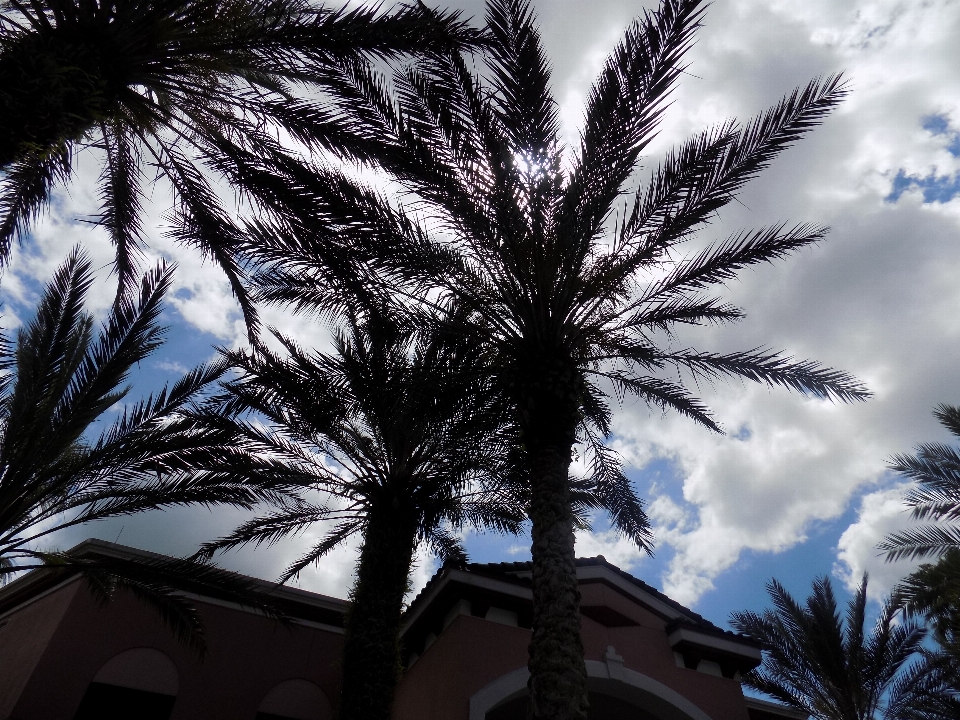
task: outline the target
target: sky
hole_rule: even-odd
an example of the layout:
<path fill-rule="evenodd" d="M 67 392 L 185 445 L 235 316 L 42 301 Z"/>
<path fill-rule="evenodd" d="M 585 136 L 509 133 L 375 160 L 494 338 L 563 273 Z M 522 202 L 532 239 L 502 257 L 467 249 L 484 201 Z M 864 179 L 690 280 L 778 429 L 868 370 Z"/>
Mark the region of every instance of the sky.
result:
<path fill-rule="evenodd" d="M 747 120 L 814 76 L 843 71 L 850 84 L 850 96 L 821 127 L 775 161 L 684 252 L 739 231 L 781 221 L 830 225 L 828 239 L 784 261 L 743 272 L 724 288 L 724 298 L 747 311 L 736 326 L 690 329 L 676 343 L 719 352 L 765 346 L 852 372 L 875 394 L 866 404 L 837 405 L 737 381 L 698 388 L 727 432 L 715 435 L 684 418 L 633 402 L 617 407 L 611 444 L 618 450 L 656 528 L 655 556 L 650 559 L 610 532 L 601 516 L 593 533 L 578 536 L 578 555 L 602 555 L 721 625 L 732 611 L 766 607 L 765 582 L 776 576 L 797 596 L 805 597 L 815 576 L 828 575 L 847 593 L 869 572 L 871 597 L 878 602 L 913 565 L 884 563 L 875 546 L 888 533 L 911 523 L 900 499 L 905 483 L 886 468 L 890 457 L 928 441 L 950 440 L 930 412 L 938 402 L 960 403 L 960 60 L 960 3 L 949 0 L 714 0 L 657 138 L 644 155 L 645 166 L 655 165 L 665 151 L 693 133 L 732 117 Z M 163 233 L 170 196 L 158 186 L 146 209 L 152 259 L 178 262 L 175 286 L 164 313 L 169 342 L 141 366 L 130 397 L 143 395 L 214 355 L 213 346 L 243 343 L 242 319 L 223 276 L 190 249 L 174 245 Z M 113 298 L 115 278 L 108 274 L 113 251 L 103 232 L 83 221 L 97 212 L 98 158 L 92 153 L 79 157 L 77 180 L 57 193 L 54 205 L 13 258 L 0 283 L 3 327 L 11 328 L 30 315 L 38 290 L 74 243 L 83 244 L 100 270 L 90 307 L 101 314 Z M 629 0 L 537 0 L 536 7 L 567 143 L 574 146 L 588 89 L 626 25 L 652 3 Z M 52 539 L 61 548 L 94 536 L 165 553 L 182 554 L 231 529 L 247 515 L 235 510 L 187 509 L 122 518 L 71 530 Z M 319 534 L 309 533 L 274 546 L 224 555 L 223 566 L 271 579 Z M 349 589 L 356 542 L 300 575 L 298 586 L 343 598 Z M 528 560 L 529 539 L 470 534 L 465 545 L 475 561 Z M 306 345 L 324 346 L 327 328 L 271 309 L 265 319 Z M 413 580 L 420 588 L 438 565 L 420 553 Z M 482 18 L 482 2 L 458 2 L 468 17 Z"/>

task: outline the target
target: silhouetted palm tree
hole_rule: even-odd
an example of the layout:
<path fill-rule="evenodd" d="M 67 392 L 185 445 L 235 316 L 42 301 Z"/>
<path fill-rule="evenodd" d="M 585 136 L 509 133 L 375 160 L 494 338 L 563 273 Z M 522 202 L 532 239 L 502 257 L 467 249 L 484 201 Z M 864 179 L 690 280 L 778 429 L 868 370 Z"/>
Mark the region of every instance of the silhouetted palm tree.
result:
<path fill-rule="evenodd" d="M 329 10 L 301 0 L 40 0 L 0 3 L 0 170 L 5 175 L 0 193 L 0 264 L 6 261 L 12 240 L 22 236 L 32 219 L 46 204 L 53 187 L 70 179 L 74 152 L 90 144 L 106 152 L 100 179 L 101 221 L 115 245 L 121 286 L 136 281 L 137 258 L 144 239 L 140 218 L 144 183 L 155 170 L 172 184 L 176 203 L 173 235 L 182 241 L 196 245 L 225 271 L 251 330 L 256 328 L 256 313 L 247 296 L 245 260 L 238 254 L 237 230 L 204 172 L 231 183 L 238 196 L 266 206 L 279 180 L 268 168 L 270 156 L 286 154 L 278 138 L 281 133 L 309 147 L 342 151 L 338 118 L 322 110 L 310 96 L 324 79 L 326 66 L 365 53 L 383 58 L 457 42 L 476 42 L 477 34 L 459 22 L 457 14 L 439 13 L 414 3 L 387 14 L 373 8 Z"/>
<path fill-rule="evenodd" d="M 744 126 L 729 122 L 701 133 L 671 153 L 639 190 L 622 218 L 615 213 L 622 192 L 637 170 L 641 152 L 653 139 L 703 11 L 699 0 L 667 0 L 630 27 L 609 58 L 589 97 L 580 145 L 570 158 L 564 158 L 548 65 L 529 3 L 522 0 L 489 0 L 487 14 L 488 47 L 476 65 L 459 51 L 435 52 L 388 81 L 360 62 L 343 63 L 334 87 L 347 129 L 408 193 L 403 203 L 417 211 L 416 221 L 391 199 L 331 169 L 300 175 L 292 192 L 300 217 L 254 229 L 250 241 L 273 268 L 259 276 L 263 301 L 291 304 L 300 311 L 329 309 L 343 276 L 316 259 L 339 240 L 340 260 L 379 273 L 379 282 L 412 303 L 453 301 L 470 312 L 463 330 L 481 337 L 491 352 L 497 390 L 507 399 L 523 447 L 531 495 L 534 613 L 530 666 L 534 716 L 562 720 L 585 717 L 586 677 L 580 638 L 569 467 L 578 440 L 601 457 L 611 415 L 607 393 L 631 394 L 656 405 L 677 410 L 715 431 L 720 429 L 706 406 L 676 381 L 680 369 L 699 379 L 737 376 L 830 399 L 859 400 L 868 396 L 862 385 L 848 375 L 761 348 L 728 354 L 664 348 L 663 338 L 676 326 L 721 323 L 741 318 L 741 311 L 705 293 L 744 267 L 781 258 L 824 237 L 824 228 L 779 225 L 736 235 L 685 259 L 675 251 L 781 151 L 818 123 L 845 95 L 838 77 L 810 83 Z M 633 518 L 613 513 L 614 526 L 629 531 Z"/>
<path fill-rule="evenodd" d="M 935 564 L 923 564 L 913 573 L 900 582 L 894 592 L 894 599 L 908 614 L 922 616 L 932 626 L 934 638 L 960 662 L 960 548 L 949 548 Z"/>
<path fill-rule="evenodd" d="M 227 504 L 243 508 L 282 498 L 284 489 L 262 473 L 250 480 L 243 471 L 242 441 L 232 429 L 199 418 L 195 406 L 204 393 L 225 371 L 222 363 L 200 366 L 155 395 L 121 408 L 116 419 L 95 436 L 89 434 L 106 412 L 124 400 L 130 388 L 124 386 L 131 368 L 149 356 L 162 342 L 163 329 L 156 324 L 163 296 L 169 285 L 172 270 L 161 267 L 145 276 L 138 297 L 121 297 L 96 335 L 93 318 L 82 307 L 92 282 L 89 259 L 75 250 L 47 285 L 34 318 L 18 330 L 15 342 L 4 340 L 0 350 L 0 502 L 0 581 L 30 569 L 83 573 L 98 596 L 107 598 L 118 588 L 125 588 L 150 601 L 181 636 L 202 650 L 202 632 L 195 609 L 175 590 L 200 588 L 265 609 L 270 605 L 256 595 L 253 585 L 214 566 L 178 559 L 135 561 L 98 555 L 82 557 L 42 548 L 53 533 L 85 523 L 156 509 L 188 504 Z M 197 472 L 196 465 L 216 468 L 228 464 L 231 469 Z"/>
<path fill-rule="evenodd" d="M 285 354 L 230 352 L 225 355 L 240 377 L 224 384 L 230 395 L 224 407 L 229 413 L 253 411 L 269 421 L 269 429 L 236 421 L 262 449 L 259 457 L 286 464 L 290 478 L 298 478 L 305 495 L 300 500 L 243 524 L 234 533 L 204 548 L 206 554 L 247 543 L 271 543 L 313 528 L 326 527 L 324 538 L 283 572 L 283 583 L 357 533 L 363 537 L 347 621 L 339 718 L 388 718 L 400 667 L 399 642 L 400 618 L 415 551 L 424 544 L 446 561 L 463 562 L 466 556 L 454 531 L 466 527 L 517 533 L 525 515 L 522 501 L 510 493 L 509 450 L 512 441 L 504 429 L 502 407 L 477 368 L 481 360 L 476 343 L 438 328 L 414 330 L 386 314 L 373 312 L 349 319 L 347 331 L 335 334 L 333 354 L 306 351 L 279 335 Z"/>
<path fill-rule="evenodd" d="M 887 560 L 941 556 L 953 549 L 960 549 L 960 454 L 955 448 L 943 443 L 929 443 L 918 446 L 915 455 L 896 455 L 889 467 L 914 482 L 908 489 L 904 497 L 906 504 L 912 508 L 912 518 L 919 520 L 932 520 L 938 523 L 918 526 L 889 536 L 878 547 L 887 552 Z M 941 404 L 933 411 L 940 423 L 956 437 L 960 439 L 960 407 Z"/>
<path fill-rule="evenodd" d="M 951 695 L 942 659 L 923 650 L 924 628 L 912 619 L 899 617 L 895 603 L 884 603 L 872 633 L 867 632 L 867 580 L 866 575 L 848 605 L 845 621 L 841 618 L 830 580 L 826 577 L 815 579 L 812 594 L 802 606 L 774 579 L 766 586 L 774 607 L 759 614 L 749 611 L 732 614 L 731 624 L 735 629 L 764 643 L 763 664 L 743 677 L 743 684 L 811 715 L 815 720 L 946 720 L 960 713 L 960 698 Z"/>

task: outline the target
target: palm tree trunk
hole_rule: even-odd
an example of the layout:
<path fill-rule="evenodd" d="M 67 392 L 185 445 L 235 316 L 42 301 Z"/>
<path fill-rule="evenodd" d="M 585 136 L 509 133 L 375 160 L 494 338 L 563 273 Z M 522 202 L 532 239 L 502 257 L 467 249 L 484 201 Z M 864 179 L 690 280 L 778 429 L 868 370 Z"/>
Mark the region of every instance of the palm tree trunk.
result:
<path fill-rule="evenodd" d="M 100 60 L 95 53 L 81 43 L 57 43 L 29 34 L 0 53 L 0 169 L 29 155 L 44 155 L 64 141 L 78 141 L 103 116 L 106 99 L 106 84 L 99 71 Z"/>
<path fill-rule="evenodd" d="M 403 598 L 407 588 L 415 540 L 415 526 L 400 508 L 390 507 L 370 514 L 359 563 L 356 582 L 351 595 L 352 605 L 347 615 L 343 667 L 343 679 L 339 720 L 389 720 L 395 688 L 401 671 L 399 632 Z"/>
<path fill-rule="evenodd" d="M 525 401 L 521 405 L 524 440 L 528 453 L 531 488 L 533 626 L 529 662 L 530 716 L 538 720 L 586 720 L 588 704 L 583 644 L 580 633 L 579 594 L 576 575 L 573 520 L 570 496 L 569 469 L 579 415 L 577 395 L 570 381 L 574 374 L 551 368 L 526 385 Z"/>

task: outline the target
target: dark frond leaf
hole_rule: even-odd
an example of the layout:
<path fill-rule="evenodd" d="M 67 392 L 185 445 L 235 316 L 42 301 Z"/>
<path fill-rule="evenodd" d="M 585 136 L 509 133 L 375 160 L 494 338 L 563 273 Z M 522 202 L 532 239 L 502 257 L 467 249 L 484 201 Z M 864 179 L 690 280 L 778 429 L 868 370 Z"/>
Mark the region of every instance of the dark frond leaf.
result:
<path fill-rule="evenodd" d="M 749 351 L 722 355 L 713 353 L 697 352 L 677 353 L 663 356 L 675 363 L 686 367 L 697 376 L 714 379 L 727 375 L 735 375 L 772 386 L 780 386 L 822 399 L 837 400 L 848 402 L 864 400 L 870 397 L 870 392 L 854 377 L 844 372 L 825 368 L 815 361 L 796 361 L 780 353 L 757 349 Z"/>
<path fill-rule="evenodd" d="M 67 182 L 71 173 L 71 148 L 62 145 L 46 155 L 30 155 L 5 169 L 0 186 L 0 267 L 6 263 L 13 241 L 22 239 L 33 219 L 37 217 L 49 200 L 50 193 L 56 184 Z"/>

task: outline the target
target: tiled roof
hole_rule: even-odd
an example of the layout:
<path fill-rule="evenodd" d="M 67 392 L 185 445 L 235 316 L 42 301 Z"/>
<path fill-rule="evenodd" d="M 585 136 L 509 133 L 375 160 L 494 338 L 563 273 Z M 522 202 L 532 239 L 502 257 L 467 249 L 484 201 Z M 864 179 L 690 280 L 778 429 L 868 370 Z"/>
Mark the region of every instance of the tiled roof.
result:
<path fill-rule="evenodd" d="M 671 620 L 667 628 L 668 633 L 677 627 L 683 626 L 702 632 L 742 642 L 754 642 L 745 636 L 722 629 L 697 613 L 677 602 L 638 578 L 610 563 L 601 555 L 594 557 L 576 558 L 577 567 L 601 566 L 605 568 L 676 611 L 681 616 Z M 462 568 L 472 573 L 492 577 L 528 587 L 531 581 L 527 578 L 517 577 L 516 573 L 523 573 L 532 571 L 532 561 L 524 562 L 471 563 Z M 444 566 L 435 574 L 408 607 L 406 614 L 410 615 L 424 600 L 451 566 Z"/>
<path fill-rule="evenodd" d="M 698 626 L 722 630 L 698 614 L 667 596 L 653 587 L 638 578 L 610 563 L 601 555 L 595 557 L 577 558 L 576 563 L 577 567 L 601 566 L 608 569 L 635 586 L 676 610 Z M 471 569 L 488 568 L 506 573 L 529 572 L 532 568 L 532 562 L 525 562 L 474 564 L 467 567 Z"/>
<path fill-rule="evenodd" d="M 268 581 L 228 571 L 232 575 L 250 581 L 262 591 L 270 595 L 275 605 L 291 618 L 310 620 L 336 626 L 342 626 L 342 617 L 349 605 L 348 601 L 297 588 L 277 585 Z M 17 578 L 0 588 L 0 615 L 8 612 L 48 590 L 76 577 L 80 572 L 75 566 L 49 570 L 44 568 L 32 570 Z M 66 552 L 78 557 L 94 559 L 98 556 L 136 561 L 145 561 L 171 558 L 153 552 L 97 539 L 87 539 Z M 207 594 L 203 591 L 198 591 L 201 600 Z"/>

